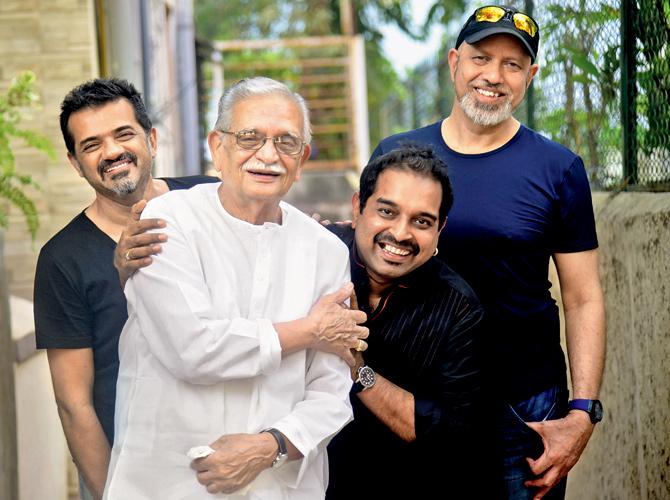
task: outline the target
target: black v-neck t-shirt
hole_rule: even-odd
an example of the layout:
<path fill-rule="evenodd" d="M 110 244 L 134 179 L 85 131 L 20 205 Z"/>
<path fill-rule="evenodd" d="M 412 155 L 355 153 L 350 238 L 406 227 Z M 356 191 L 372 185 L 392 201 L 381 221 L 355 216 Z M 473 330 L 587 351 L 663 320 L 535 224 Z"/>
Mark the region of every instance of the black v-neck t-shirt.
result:
<path fill-rule="evenodd" d="M 126 300 L 112 261 L 116 243 L 81 212 L 42 247 L 37 264 L 34 291 L 34 309 L 36 344 L 38 349 L 61 348 L 92 348 L 94 364 L 93 404 L 109 443 L 113 443 L 113 424 L 117 376 L 119 364 L 118 351 L 118 339 L 127 318 Z M 164 178 L 170 189 L 186 189 L 198 184 L 220 181 L 214 177 L 204 176 L 191 176 L 179 178 Z"/>

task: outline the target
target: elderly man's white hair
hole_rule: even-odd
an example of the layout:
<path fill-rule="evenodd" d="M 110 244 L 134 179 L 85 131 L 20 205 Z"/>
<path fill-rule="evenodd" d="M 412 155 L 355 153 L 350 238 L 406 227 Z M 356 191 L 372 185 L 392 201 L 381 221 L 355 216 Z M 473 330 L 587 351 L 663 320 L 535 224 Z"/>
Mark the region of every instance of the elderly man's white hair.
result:
<path fill-rule="evenodd" d="M 219 102 L 218 111 L 218 115 L 215 128 L 219 130 L 230 130 L 232 123 L 232 110 L 237 103 L 256 96 L 277 95 L 282 95 L 294 101 L 301 110 L 303 119 L 303 140 L 306 144 L 311 142 L 311 127 L 308 107 L 304 99 L 297 93 L 293 92 L 284 84 L 272 79 L 265 77 L 254 77 L 241 80 L 227 89 L 222 96 Z"/>

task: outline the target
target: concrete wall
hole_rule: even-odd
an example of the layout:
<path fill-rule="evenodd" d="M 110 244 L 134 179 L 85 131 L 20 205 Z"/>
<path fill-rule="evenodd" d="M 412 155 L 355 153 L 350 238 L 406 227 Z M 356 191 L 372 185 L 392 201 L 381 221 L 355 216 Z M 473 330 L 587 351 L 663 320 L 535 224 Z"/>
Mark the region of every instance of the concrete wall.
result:
<path fill-rule="evenodd" d="M 601 252 L 601 271 L 605 295 L 608 327 L 608 352 L 601 397 L 606 411 L 604 421 L 598 425 L 582 459 L 570 475 L 568 493 L 570 499 L 610 499 L 643 500 L 670 499 L 670 193 L 620 193 L 615 195 L 597 193 L 594 200 Z"/>
<path fill-rule="evenodd" d="M 65 224 L 92 200 L 92 192 L 67 163 L 58 122 L 59 106 L 63 97 L 74 85 L 97 75 L 97 47 L 94 30 L 95 26 L 92 0 L 0 0 L 0 88 L 5 89 L 13 77 L 24 70 L 31 70 L 37 74 L 41 108 L 32 110 L 22 126 L 38 131 L 49 137 L 57 148 L 57 160 L 52 162 L 43 154 L 26 147 L 18 140 L 15 151 L 18 171 L 32 175 L 42 188 L 41 192 L 30 192 L 38 207 L 41 225 L 36 242 L 32 243 L 27 233 L 23 217 L 14 209 L 10 218 L 10 228 L 5 235 L 5 265 L 10 292 L 31 299 L 35 264 L 38 251 L 47 239 Z"/>
<path fill-rule="evenodd" d="M 68 468 L 71 460 L 57 412 L 46 354 L 42 351 L 19 364 L 15 364 L 15 376 L 18 464 L 19 500 L 51 499 L 56 500 L 65 500 L 68 496 Z M 34 332 L 33 313 L 32 302 L 16 297 L 10 297 L 12 339 L 17 340 Z"/>
<path fill-rule="evenodd" d="M 22 215 L 16 210 L 11 211 L 9 229 L 5 232 L 4 262 L 10 291 L 20 297 L 32 298 L 34 270 L 39 249 L 51 236 L 92 200 L 92 191 L 68 164 L 58 122 L 59 108 L 62 98 L 73 86 L 98 74 L 93 0 L 0 0 L 0 88 L 5 89 L 13 77 L 25 70 L 32 70 L 37 76 L 41 107 L 30 111 L 22 126 L 40 132 L 50 138 L 56 147 L 58 159 L 51 161 L 43 154 L 26 147 L 19 141 L 14 143 L 18 171 L 32 175 L 42 190 L 29 192 L 37 205 L 41 226 L 35 242 L 30 240 Z M 68 466 L 71 462 L 57 415 L 45 353 L 39 353 L 15 367 L 19 484 L 19 500 L 47 499 L 64 500 L 68 494 Z M 32 306 L 28 301 L 12 298 L 12 334 L 16 340 L 32 330 Z"/>

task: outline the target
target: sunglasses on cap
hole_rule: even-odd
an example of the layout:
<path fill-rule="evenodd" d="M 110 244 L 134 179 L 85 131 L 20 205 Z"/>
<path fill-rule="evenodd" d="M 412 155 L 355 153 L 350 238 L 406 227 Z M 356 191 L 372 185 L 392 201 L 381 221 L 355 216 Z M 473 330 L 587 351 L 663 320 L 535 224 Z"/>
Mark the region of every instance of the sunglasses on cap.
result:
<path fill-rule="evenodd" d="M 475 22 L 488 22 L 495 23 L 505 18 L 511 19 L 517 29 L 526 33 L 532 38 L 536 37 L 538 30 L 537 23 L 529 15 L 501 6 L 486 6 L 477 9 L 473 15 Z"/>
<path fill-rule="evenodd" d="M 467 20 L 457 38 L 455 47 L 458 48 L 464 41 L 470 44 L 477 43 L 487 37 L 498 34 L 506 34 L 516 37 L 524 45 L 531 57 L 531 62 L 536 59 L 539 46 L 539 29 L 535 20 L 526 14 L 508 7 L 492 5 L 478 8 Z"/>

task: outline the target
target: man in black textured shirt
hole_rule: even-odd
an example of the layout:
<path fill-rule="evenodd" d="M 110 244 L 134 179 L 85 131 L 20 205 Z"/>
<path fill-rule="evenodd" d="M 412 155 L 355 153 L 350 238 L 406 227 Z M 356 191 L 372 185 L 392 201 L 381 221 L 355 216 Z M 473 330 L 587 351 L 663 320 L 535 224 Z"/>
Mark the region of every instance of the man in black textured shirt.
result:
<path fill-rule="evenodd" d="M 445 225 L 453 199 L 445 164 L 429 149 L 408 146 L 390 152 L 371 161 L 361 174 L 360 191 L 353 196 L 353 222 L 351 226 L 334 225 L 329 228 L 350 246 L 351 270 L 359 308 L 367 313 L 370 333 L 365 354 L 357 353 L 357 364 L 352 370 L 354 420 L 335 437 L 329 446 L 330 483 L 327 499 L 386 498 L 465 498 L 475 498 L 482 491 L 466 480 L 469 471 L 474 470 L 474 425 L 479 394 L 478 328 L 483 314 L 481 306 L 469 286 L 440 260 L 435 259 L 439 233 Z"/>

